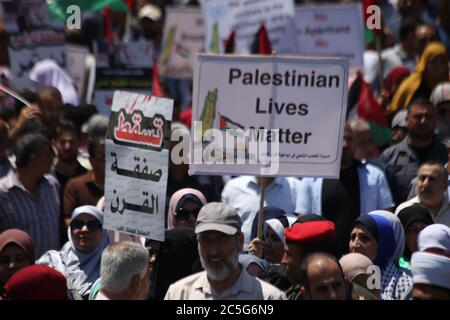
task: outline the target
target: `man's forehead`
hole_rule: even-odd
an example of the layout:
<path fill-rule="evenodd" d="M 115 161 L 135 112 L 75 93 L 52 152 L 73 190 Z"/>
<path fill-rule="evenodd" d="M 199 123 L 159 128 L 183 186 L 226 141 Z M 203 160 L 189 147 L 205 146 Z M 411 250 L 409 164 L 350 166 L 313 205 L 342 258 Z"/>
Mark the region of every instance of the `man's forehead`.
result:
<path fill-rule="evenodd" d="M 227 237 L 228 235 L 224 233 L 214 230 L 207 230 L 209 231 L 204 231 L 199 233 L 199 237 L 202 238 L 212 238 L 223 237 Z"/>
<path fill-rule="evenodd" d="M 415 104 L 410 107 L 410 114 L 428 113 L 433 113 L 433 111 L 434 109 L 430 106 L 422 104 Z"/>
<path fill-rule="evenodd" d="M 440 166 L 436 165 L 425 165 L 421 167 L 418 172 L 418 175 L 429 175 L 434 176 L 439 174 L 439 170 L 440 172 L 442 169 Z"/>

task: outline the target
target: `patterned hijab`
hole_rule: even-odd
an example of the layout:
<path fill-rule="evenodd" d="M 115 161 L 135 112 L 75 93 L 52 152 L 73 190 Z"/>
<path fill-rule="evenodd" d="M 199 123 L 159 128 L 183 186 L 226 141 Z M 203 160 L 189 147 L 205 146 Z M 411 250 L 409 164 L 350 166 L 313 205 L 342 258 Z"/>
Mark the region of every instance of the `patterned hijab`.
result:
<path fill-rule="evenodd" d="M 54 268 L 63 274 L 66 278 L 68 282 L 68 286 L 69 290 L 76 290 L 82 297 L 86 297 L 89 293 L 92 285 L 100 276 L 100 263 L 103 250 L 109 245 L 110 241 L 106 230 L 102 229 L 102 237 L 96 248 L 92 251 L 87 253 L 77 250 L 71 236 L 71 228 L 69 228 L 68 233 L 69 240 L 60 251 L 50 250 L 37 261 L 38 264 L 44 264 Z M 83 213 L 89 214 L 103 224 L 103 212 L 94 206 L 87 205 L 76 208 L 73 212 L 71 219 L 74 219 Z"/>

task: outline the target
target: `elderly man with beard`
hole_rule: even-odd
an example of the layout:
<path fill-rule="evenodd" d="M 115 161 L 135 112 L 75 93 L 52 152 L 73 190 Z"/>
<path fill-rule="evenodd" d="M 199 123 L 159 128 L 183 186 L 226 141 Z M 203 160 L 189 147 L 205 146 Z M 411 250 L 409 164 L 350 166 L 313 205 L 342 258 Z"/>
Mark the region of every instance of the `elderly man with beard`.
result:
<path fill-rule="evenodd" d="M 196 224 L 195 231 L 197 235 L 200 260 L 205 271 L 200 272 L 180 280 L 171 285 L 166 293 L 165 300 L 286 300 L 286 295 L 273 286 L 257 278 L 251 276 L 239 263 L 239 253 L 243 250 L 244 237 L 241 231 L 242 222 L 236 211 L 228 204 L 214 202 L 203 206 L 199 213 Z"/>
<path fill-rule="evenodd" d="M 434 223 L 439 223 L 450 227 L 450 207 L 448 197 L 446 193 L 448 185 L 448 174 L 446 168 L 438 162 L 427 162 L 420 166 L 417 174 L 416 189 L 417 196 L 399 205 L 395 213 L 398 214 L 403 209 L 418 203 L 424 206 L 430 213 L 430 215 Z"/>
<path fill-rule="evenodd" d="M 385 150 L 380 157 L 380 161 L 386 164 L 386 173 L 396 205 L 398 205 L 407 200 L 408 192 L 408 187 L 410 183 L 416 175 L 419 167 L 424 163 L 430 161 L 436 161 L 444 165 L 448 159 L 447 149 L 445 145 L 441 143 L 434 133 L 437 119 L 436 111 L 432 104 L 427 100 L 420 99 L 412 101 L 408 108 L 406 122 L 408 134 L 401 142 Z"/>

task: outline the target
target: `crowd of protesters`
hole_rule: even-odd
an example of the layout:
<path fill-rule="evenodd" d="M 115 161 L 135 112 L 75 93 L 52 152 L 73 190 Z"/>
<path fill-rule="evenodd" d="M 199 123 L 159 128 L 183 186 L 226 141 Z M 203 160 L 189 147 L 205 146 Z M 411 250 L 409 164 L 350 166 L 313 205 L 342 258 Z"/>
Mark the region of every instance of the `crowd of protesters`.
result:
<path fill-rule="evenodd" d="M 450 0 L 377 0 L 382 19 L 382 50 L 378 59 L 374 41 L 366 42 L 363 74 L 390 126 L 391 138 L 379 143 L 370 123 L 359 117 L 348 117 L 343 138 L 339 179 L 288 177 L 265 178 L 265 196 L 262 235 L 257 235 L 262 179 L 254 176 L 189 176 L 187 164 L 169 163 L 164 242 L 127 235 L 104 229 L 105 145 L 108 118 L 98 114 L 95 106 L 82 103 L 67 72 L 52 61 L 37 62 L 29 77 L 40 84 L 36 90 L 30 88 L 20 93 L 32 103 L 28 106 L 6 94 L 0 95 L 0 299 L 147 300 L 211 299 L 370 300 L 450 299 L 450 206 L 449 202 L 450 116 Z M 133 36 L 152 42 L 156 56 L 160 50 L 166 5 L 200 5 L 197 1 L 132 0 Z M 191 82 L 161 78 L 167 97 L 175 100 L 173 129 L 184 130 L 188 135 L 191 122 Z M 66 41 L 92 49 L 92 44 L 103 37 L 101 12 L 83 13 L 81 30 L 67 31 Z M 10 88 L 13 77 L 8 68 L 8 52 L 5 45 L 0 45 L 0 82 Z M 348 3 L 360 1 L 304 1 L 295 4 Z M 116 23 L 113 28 L 119 38 L 124 35 L 123 24 Z M 0 20 L 0 34 L 6 34 Z"/>

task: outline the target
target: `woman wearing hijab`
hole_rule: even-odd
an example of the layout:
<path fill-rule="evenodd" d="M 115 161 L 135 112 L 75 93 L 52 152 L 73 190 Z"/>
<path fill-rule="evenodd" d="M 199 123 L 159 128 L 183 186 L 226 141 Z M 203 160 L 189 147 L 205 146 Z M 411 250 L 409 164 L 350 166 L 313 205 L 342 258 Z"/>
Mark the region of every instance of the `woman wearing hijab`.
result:
<path fill-rule="evenodd" d="M 371 260 L 363 254 L 357 253 L 349 253 L 341 257 L 339 261 L 343 271 L 345 279 L 352 284 L 352 300 L 364 300 L 368 299 L 373 300 L 380 299 L 380 290 L 375 288 L 371 289 L 368 288 L 368 283 L 370 268 L 373 264 Z M 367 289 L 371 293 L 367 295 Z M 361 286 L 364 290 L 361 290 Z"/>
<path fill-rule="evenodd" d="M 184 188 L 174 193 L 171 198 L 169 203 L 168 218 L 168 229 L 173 229 L 181 226 L 194 227 L 196 222 L 197 216 L 200 210 L 207 202 L 207 201 L 203 193 L 198 190 L 190 188 Z"/>
<path fill-rule="evenodd" d="M 248 254 L 240 254 L 239 257 L 239 262 L 248 273 L 253 276 L 262 279 L 267 279 L 267 272 L 265 264 L 263 260 L 259 258 L 254 255 Z"/>
<path fill-rule="evenodd" d="M 411 269 L 410 265 L 410 261 L 412 253 L 418 251 L 418 246 L 417 241 L 419 233 L 427 226 L 433 224 L 433 222 L 429 212 L 426 208 L 420 205 L 414 205 L 403 209 L 398 213 L 398 217 L 400 220 L 405 231 L 406 244 L 404 250 L 402 257 L 400 257 L 399 262 L 399 266 L 407 269 Z"/>
<path fill-rule="evenodd" d="M 381 274 L 380 284 L 381 288 L 381 296 L 383 300 L 400 300 L 412 287 L 412 279 L 409 271 L 395 266 L 396 261 L 399 259 L 403 252 L 405 244 L 405 238 L 403 228 L 400 221 L 392 212 L 378 210 L 362 216 L 357 219 L 353 228 L 349 244 L 350 252 L 360 253 L 368 257 L 374 264 L 380 268 Z"/>
<path fill-rule="evenodd" d="M 418 98 L 422 98 L 429 99 L 432 91 L 437 84 L 444 82 L 449 81 L 448 53 L 447 52 L 445 46 L 438 42 L 433 42 L 428 44 L 421 56 L 414 72 L 407 77 L 401 84 L 394 96 L 389 107 L 388 112 L 391 114 L 395 113 L 397 110 L 406 109 L 410 102 Z"/>
<path fill-rule="evenodd" d="M 60 251 L 51 250 L 45 253 L 36 263 L 50 266 L 63 274 L 67 280 L 67 285 L 71 294 L 73 299 L 87 299 L 89 295 L 92 285 L 100 276 L 100 264 L 102 252 L 110 243 L 106 230 L 102 229 L 103 223 L 103 213 L 97 208 L 93 206 L 87 205 L 76 208 L 72 214 L 68 234 L 69 241 L 64 245 Z"/>
<path fill-rule="evenodd" d="M 35 260 L 34 253 L 34 249 L 31 237 L 24 231 L 17 229 L 10 229 L 0 233 L 0 300 L 3 293 L 3 289 L 8 280 L 19 270 L 33 264 Z"/>
<path fill-rule="evenodd" d="M 165 235 L 165 241 L 161 243 L 156 253 L 155 270 L 152 276 L 151 288 L 150 293 L 150 297 L 159 300 L 163 299 L 169 286 L 176 281 L 201 270 L 197 245 L 197 239 L 193 228 L 180 226 L 174 229 L 166 230 Z"/>

